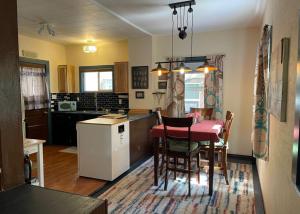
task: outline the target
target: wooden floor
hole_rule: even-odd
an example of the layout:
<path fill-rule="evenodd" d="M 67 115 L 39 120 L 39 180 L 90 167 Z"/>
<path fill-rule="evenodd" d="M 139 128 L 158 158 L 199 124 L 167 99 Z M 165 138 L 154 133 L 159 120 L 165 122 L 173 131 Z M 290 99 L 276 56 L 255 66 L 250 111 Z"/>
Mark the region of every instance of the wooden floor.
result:
<path fill-rule="evenodd" d="M 59 152 L 59 151 L 68 147 L 62 146 L 53 146 L 45 145 L 44 148 L 44 160 L 45 182 L 45 187 L 66 192 L 78 194 L 86 196 L 92 193 L 99 188 L 105 185 L 106 181 L 94 179 L 79 177 L 78 174 L 77 159 L 77 155 L 75 154 Z M 34 154 L 31 158 L 33 162 L 37 159 Z M 36 169 L 33 169 L 33 176 L 36 176 Z"/>

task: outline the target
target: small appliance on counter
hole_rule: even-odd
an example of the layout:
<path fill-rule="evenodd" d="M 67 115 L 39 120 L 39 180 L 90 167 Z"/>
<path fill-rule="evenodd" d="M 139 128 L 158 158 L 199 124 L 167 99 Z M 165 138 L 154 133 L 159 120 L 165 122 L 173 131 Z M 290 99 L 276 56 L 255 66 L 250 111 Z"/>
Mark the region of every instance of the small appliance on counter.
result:
<path fill-rule="evenodd" d="M 59 101 L 58 104 L 58 111 L 76 111 L 77 109 L 77 102 L 75 101 Z"/>

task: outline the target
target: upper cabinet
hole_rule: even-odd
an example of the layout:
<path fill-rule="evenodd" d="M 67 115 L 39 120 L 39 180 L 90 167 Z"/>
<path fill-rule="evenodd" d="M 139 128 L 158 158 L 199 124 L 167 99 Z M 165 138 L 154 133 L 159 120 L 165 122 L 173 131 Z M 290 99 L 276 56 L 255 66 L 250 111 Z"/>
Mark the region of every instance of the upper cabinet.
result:
<path fill-rule="evenodd" d="M 128 93 L 128 62 L 116 62 L 114 65 L 114 92 L 117 93 Z"/>
<path fill-rule="evenodd" d="M 58 65 L 58 70 L 57 68 L 58 74 L 58 91 L 61 93 L 74 93 L 75 91 L 75 67 L 72 65 Z"/>

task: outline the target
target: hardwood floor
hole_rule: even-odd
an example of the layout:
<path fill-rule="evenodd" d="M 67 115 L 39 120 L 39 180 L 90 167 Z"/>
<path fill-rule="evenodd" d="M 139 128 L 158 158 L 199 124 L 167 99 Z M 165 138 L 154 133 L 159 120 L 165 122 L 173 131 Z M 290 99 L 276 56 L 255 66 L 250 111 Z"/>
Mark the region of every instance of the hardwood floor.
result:
<path fill-rule="evenodd" d="M 51 189 L 72 193 L 78 194 L 86 196 L 94 192 L 98 189 L 106 184 L 106 181 L 100 180 L 81 177 L 78 176 L 77 155 L 75 154 L 59 152 L 59 151 L 68 147 L 64 146 L 59 146 L 46 145 L 44 148 L 44 160 L 45 182 L 45 187 Z M 36 156 L 32 154 L 31 159 L 33 162 L 36 160 Z M 33 176 L 36 176 L 36 169 L 33 169 Z"/>

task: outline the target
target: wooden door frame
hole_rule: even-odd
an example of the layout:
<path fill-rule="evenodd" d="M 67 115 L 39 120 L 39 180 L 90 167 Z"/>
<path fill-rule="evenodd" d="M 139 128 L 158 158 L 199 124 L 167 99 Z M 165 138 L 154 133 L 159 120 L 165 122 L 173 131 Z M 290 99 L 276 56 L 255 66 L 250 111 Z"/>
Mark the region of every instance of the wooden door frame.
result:
<path fill-rule="evenodd" d="M 33 64 L 40 65 L 45 67 L 45 71 L 46 73 L 48 86 L 49 92 L 48 91 L 49 101 L 50 103 L 48 107 L 48 144 L 52 144 L 52 138 L 51 113 L 51 96 L 50 79 L 50 70 L 49 61 L 45 60 L 35 59 L 23 57 L 19 57 L 19 62 L 20 66 L 23 62 L 23 64 Z"/>

